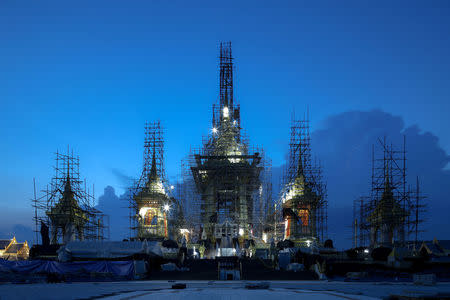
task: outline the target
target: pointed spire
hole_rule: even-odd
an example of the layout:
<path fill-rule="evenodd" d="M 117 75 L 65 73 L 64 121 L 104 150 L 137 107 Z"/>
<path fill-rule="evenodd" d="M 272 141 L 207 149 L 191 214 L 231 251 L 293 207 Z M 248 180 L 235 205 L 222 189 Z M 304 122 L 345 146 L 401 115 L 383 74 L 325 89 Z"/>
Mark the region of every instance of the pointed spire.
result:
<path fill-rule="evenodd" d="M 149 175 L 149 181 L 156 178 L 157 176 L 156 158 L 156 147 L 155 136 L 153 136 L 153 149 L 152 160 L 151 167 Z"/>
<path fill-rule="evenodd" d="M 64 192 L 66 193 L 71 191 L 70 174 L 70 161 L 71 160 L 67 159 L 67 175 L 65 185 Z"/>
<path fill-rule="evenodd" d="M 390 183 L 389 166 L 388 162 L 386 162 L 385 171 L 385 191 L 390 191 L 391 189 Z"/>
<path fill-rule="evenodd" d="M 304 176 L 304 172 L 302 159 L 302 155 L 301 146 L 299 147 L 298 164 L 297 173 L 297 177 Z"/>
<path fill-rule="evenodd" d="M 222 114 L 222 109 L 225 107 L 232 109 L 234 105 L 233 100 L 233 72 L 232 53 L 231 42 L 221 42 L 220 45 L 220 111 Z"/>

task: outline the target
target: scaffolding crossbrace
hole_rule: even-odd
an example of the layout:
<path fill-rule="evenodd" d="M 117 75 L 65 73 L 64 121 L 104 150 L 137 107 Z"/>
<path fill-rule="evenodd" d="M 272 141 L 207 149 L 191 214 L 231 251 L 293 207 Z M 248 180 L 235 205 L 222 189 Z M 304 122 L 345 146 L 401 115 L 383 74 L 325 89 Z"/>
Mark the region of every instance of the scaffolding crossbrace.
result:
<path fill-rule="evenodd" d="M 353 247 L 360 247 L 371 246 L 369 247 L 400 245 L 410 245 L 417 247 L 419 233 L 423 231 L 419 227 L 424 221 L 423 217 L 426 206 L 423 201 L 426 197 L 421 194 L 419 178 L 416 178 L 415 187 L 407 182 L 407 176 L 406 137 L 404 137 L 402 148 L 394 148 L 393 144 L 388 144 L 386 137 L 382 139 L 378 139 L 377 144 L 372 146 L 372 167 L 370 195 L 358 197 L 354 200 L 352 230 L 353 228 Z"/>
<path fill-rule="evenodd" d="M 53 244 L 59 244 L 67 242 L 74 239 L 83 240 L 105 240 L 109 239 L 109 216 L 104 214 L 95 208 L 94 185 L 91 191 L 87 186 L 86 181 L 80 180 L 79 157 L 74 155 L 68 148 L 66 155 L 57 151 L 55 154 L 54 176 L 39 197 L 35 194 L 32 204 L 35 211 L 34 217 L 36 237 L 36 243 L 39 244 L 39 227 L 45 224 L 51 231 L 50 239 Z"/>

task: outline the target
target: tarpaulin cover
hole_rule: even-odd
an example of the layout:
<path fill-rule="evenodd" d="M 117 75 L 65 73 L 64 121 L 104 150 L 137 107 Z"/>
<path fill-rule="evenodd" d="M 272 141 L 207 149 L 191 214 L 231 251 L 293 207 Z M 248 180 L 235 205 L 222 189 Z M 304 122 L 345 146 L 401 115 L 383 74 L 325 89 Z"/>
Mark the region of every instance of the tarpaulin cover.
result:
<path fill-rule="evenodd" d="M 47 273 L 67 274 L 82 273 L 89 273 L 93 272 L 102 273 L 110 273 L 116 276 L 129 278 L 133 278 L 134 274 L 134 265 L 133 261 L 92 261 L 70 262 L 65 263 L 54 261 L 37 260 L 29 261 L 14 261 L 0 260 L 0 270 L 14 272 L 22 274 Z"/>
<path fill-rule="evenodd" d="M 65 261 L 69 261 L 75 258 L 79 260 L 86 260 L 94 258 L 123 258 L 138 254 L 144 254 L 154 256 L 162 256 L 160 243 L 155 241 L 145 241 L 129 241 L 125 242 L 115 241 L 72 241 L 62 246 L 58 251 L 58 260 L 63 262 Z"/>

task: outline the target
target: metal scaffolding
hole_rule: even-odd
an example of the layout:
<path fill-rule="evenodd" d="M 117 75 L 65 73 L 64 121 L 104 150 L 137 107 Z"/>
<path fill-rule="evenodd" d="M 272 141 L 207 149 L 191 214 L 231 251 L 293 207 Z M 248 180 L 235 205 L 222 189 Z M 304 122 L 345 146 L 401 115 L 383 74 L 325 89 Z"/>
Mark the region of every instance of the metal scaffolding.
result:
<path fill-rule="evenodd" d="M 283 209 L 283 219 L 285 223 L 285 238 L 289 237 L 294 240 L 304 238 L 315 238 L 323 242 L 327 232 L 327 208 L 328 204 L 327 199 L 326 185 L 323 180 L 322 169 L 321 164 L 315 159 L 313 162 L 311 153 L 310 122 L 307 116 L 300 121 L 293 116 L 291 128 L 291 133 L 289 147 L 289 157 L 283 177 L 281 196 L 277 206 Z"/>
<path fill-rule="evenodd" d="M 50 228 L 51 234 L 50 239 L 52 244 L 56 244 L 65 243 L 72 240 L 102 240 L 109 239 L 109 217 L 95 208 L 94 185 L 91 191 L 87 186 L 86 181 L 80 180 L 79 161 L 79 157 L 74 155 L 68 148 L 67 154 L 56 152 L 55 157 L 54 176 L 38 198 L 35 191 L 35 196 L 32 201 L 32 205 L 35 211 L 34 217 L 36 237 L 36 243 L 39 243 L 39 226 L 46 226 Z"/>
<path fill-rule="evenodd" d="M 178 228 L 184 221 L 179 219 L 182 213 L 182 208 L 179 202 L 172 195 L 173 186 L 169 184 L 165 176 L 164 159 L 164 145 L 163 128 L 159 121 L 145 123 L 145 130 L 143 164 L 142 172 L 140 176 L 129 189 L 127 200 L 129 209 L 129 219 L 130 239 L 154 239 L 173 238 Z M 177 219 L 177 223 L 172 221 Z"/>
<path fill-rule="evenodd" d="M 363 196 L 355 199 L 353 211 L 353 247 L 369 246 L 373 247 L 412 244 L 416 247 L 419 232 L 425 210 L 425 206 L 423 202 L 425 198 L 421 193 L 418 176 L 414 187 L 407 183 L 406 139 L 404 136 L 402 148 L 398 149 L 387 143 L 386 136 L 382 139 L 378 139 L 378 143 L 372 147 L 372 160 L 371 191 L 369 196 Z"/>
<path fill-rule="evenodd" d="M 266 159 L 262 150 L 249 147 L 248 139 L 241 128 L 240 113 L 240 106 L 236 103 L 233 93 L 233 58 L 231 54 L 231 43 L 221 43 L 219 60 L 220 82 L 219 105 L 213 105 L 212 112 L 212 128 L 210 134 L 203 139 L 203 147 L 199 149 L 191 149 L 190 154 L 182 163 L 183 190 L 181 191 L 185 209 L 185 215 L 189 215 L 188 223 L 195 233 L 193 238 L 207 239 L 213 242 L 219 240 L 224 236 L 238 238 L 241 242 L 246 239 L 252 239 L 262 235 L 267 209 L 271 200 L 271 193 L 270 162 Z"/>

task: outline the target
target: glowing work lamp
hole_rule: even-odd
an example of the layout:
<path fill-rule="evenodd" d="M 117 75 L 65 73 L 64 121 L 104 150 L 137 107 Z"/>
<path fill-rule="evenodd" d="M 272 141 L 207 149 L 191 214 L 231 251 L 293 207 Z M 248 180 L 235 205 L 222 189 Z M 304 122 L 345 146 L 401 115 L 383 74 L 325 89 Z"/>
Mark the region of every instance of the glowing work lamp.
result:
<path fill-rule="evenodd" d="M 228 118 L 229 116 L 229 111 L 228 107 L 224 107 L 223 110 L 223 116 L 224 118 Z"/>

